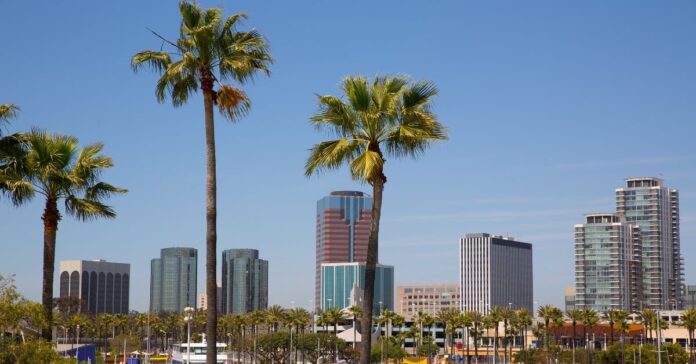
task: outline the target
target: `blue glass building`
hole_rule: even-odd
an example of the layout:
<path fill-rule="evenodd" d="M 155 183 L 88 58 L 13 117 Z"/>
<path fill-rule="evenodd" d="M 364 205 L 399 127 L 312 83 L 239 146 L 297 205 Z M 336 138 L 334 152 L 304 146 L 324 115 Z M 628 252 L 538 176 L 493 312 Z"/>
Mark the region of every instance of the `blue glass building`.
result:
<path fill-rule="evenodd" d="M 196 307 L 197 283 L 197 250 L 193 248 L 183 248 L 176 247 L 172 248 L 166 248 L 161 250 L 160 258 L 151 259 L 150 310 L 156 312 L 166 311 L 169 312 L 183 312 L 184 308 L 189 307 Z"/>
<path fill-rule="evenodd" d="M 352 263 L 326 263 L 321 265 L 321 294 L 320 307 L 322 311 L 333 307 L 344 308 L 355 304 L 362 306 L 362 299 L 365 286 L 365 275 L 366 263 L 354 262 Z M 382 309 L 394 310 L 394 266 L 377 264 L 375 274 L 375 287 L 373 301 L 373 311 L 375 315 L 380 315 Z"/>

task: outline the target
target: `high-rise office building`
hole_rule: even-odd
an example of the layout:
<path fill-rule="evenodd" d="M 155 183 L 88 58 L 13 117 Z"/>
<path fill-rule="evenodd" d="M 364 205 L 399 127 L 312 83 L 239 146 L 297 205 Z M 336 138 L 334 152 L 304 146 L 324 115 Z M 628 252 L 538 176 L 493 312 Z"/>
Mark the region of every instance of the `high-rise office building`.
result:
<path fill-rule="evenodd" d="M 81 306 L 88 309 L 92 313 L 129 313 L 129 298 L 130 264 L 108 262 L 104 260 L 73 260 L 60 262 L 59 287 L 59 297 L 78 297 L 83 301 Z"/>
<path fill-rule="evenodd" d="M 222 312 L 226 314 L 235 314 L 248 312 L 265 309 L 268 305 L 268 261 L 259 258 L 259 254 L 258 250 L 252 249 L 229 249 L 222 252 L 222 281 L 221 298 Z"/>
<path fill-rule="evenodd" d="M 320 308 L 321 292 L 321 264 L 326 263 L 366 262 L 367 256 L 367 249 L 371 219 L 372 197 L 357 191 L 335 191 L 317 202 L 316 231 L 316 261 L 315 284 L 315 305 Z"/>
<path fill-rule="evenodd" d="M 401 285 L 396 287 L 396 303 L 395 312 L 409 320 L 419 311 L 435 316 L 438 312 L 452 308 L 458 310 L 461 297 L 459 284 L 427 284 L 425 285 Z"/>
<path fill-rule="evenodd" d="M 363 306 L 362 300 L 365 287 L 365 275 L 366 263 L 358 262 L 351 263 L 325 263 L 321 265 L 321 282 L 322 286 L 320 304 L 320 309 L 324 311 L 332 307 L 343 308 L 354 305 Z M 394 310 L 394 266 L 377 264 L 375 272 L 375 281 L 373 301 L 373 314 L 379 315 L 382 309 Z"/>
<path fill-rule="evenodd" d="M 664 187 L 662 179 L 653 177 L 626 178 L 626 186 L 616 190 L 616 199 L 617 213 L 625 216 L 627 223 L 639 225 L 641 233 L 642 255 L 642 289 L 644 297 L 643 308 L 662 309 L 682 308 L 683 265 L 680 248 L 679 207 L 679 195 L 678 190 Z"/>
<path fill-rule="evenodd" d="M 158 312 L 182 312 L 187 307 L 196 307 L 197 281 L 197 250 L 193 248 L 173 247 L 161 249 L 160 258 L 151 259 L 150 309 L 151 311 Z"/>
<path fill-rule="evenodd" d="M 460 281 L 461 293 L 460 308 L 464 310 L 475 311 L 487 314 L 494 306 L 511 307 L 515 309 L 526 308 L 533 313 L 533 282 L 532 259 L 532 244 L 519 242 L 510 237 L 497 236 L 484 233 L 468 234 L 460 240 Z"/>
<path fill-rule="evenodd" d="M 642 299 L 641 278 L 642 269 L 640 260 L 641 254 L 640 229 L 635 225 L 629 224 L 622 215 L 611 213 L 594 213 L 585 215 L 586 223 L 574 225 L 575 237 L 575 264 L 576 286 L 575 305 L 580 308 L 591 308 L 599 312 L 606 312 L 611 309 L 631 311 L 639 309 L 639 303 Z"/>

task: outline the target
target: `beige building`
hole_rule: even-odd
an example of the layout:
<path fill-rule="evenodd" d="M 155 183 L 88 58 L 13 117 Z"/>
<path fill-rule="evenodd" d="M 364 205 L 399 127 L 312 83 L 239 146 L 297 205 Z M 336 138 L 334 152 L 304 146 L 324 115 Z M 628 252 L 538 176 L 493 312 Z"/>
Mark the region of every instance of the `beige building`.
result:
<path fill-rule="evenodd" d="M 207 294 L 205 291 L 198 294 L 196 308 L 200 310 L 208 308 L 207 307 Z M 221 303 L 222 289 L 221 282 L 217 282 L 217 305 L 218 311 L 220 311 L 222 306 Z"/>
<path fill-rule="evenodd" d="M 449 308 L 453 308 L 459 310 L 460 288 L 458 284 L 442 284 L 440 285 L 401 285 L 396 287 L 396 303 L 395 311 L 409 320 L 416 312 L 421 311 L 434 315 L 441 311 Z"/>

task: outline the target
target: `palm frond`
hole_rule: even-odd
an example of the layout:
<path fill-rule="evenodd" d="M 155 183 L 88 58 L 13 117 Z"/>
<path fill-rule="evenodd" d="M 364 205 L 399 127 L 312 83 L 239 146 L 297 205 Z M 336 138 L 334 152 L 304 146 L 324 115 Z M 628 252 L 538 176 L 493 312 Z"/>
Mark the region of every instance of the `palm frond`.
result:
<path fill-rule="evenodd" d="M 222 84 L 216 94 L 217 96 L 216 100 L 221 114 L 231 121 L 235 121 L 240 117 L 247 114 L 251 106 L 251 102 L 250 100 L 243 91 L 233 86 Z"/>
<path fill-rule="evenodd" d="M 66 212 L 79 220 L 84 221 L 100 218 L 116 218 L 116 213 L 112 208 L 98 201 L 83 198 L 79 198 L 74 195 L 70 195 L 65 198 L 65 206 Z"/>
<path fill-rule="evenodd" d="M 228 35 L 234 30 L 237 23 L 248 18 L 247 14 L 239 12 L 227 18 L 223 26 L 222 30 L 220 34 L 221 37 L 227 35 Z"/>
<path fill-rule="evenodd" d="M 339 139 L 324 142 L 317 144 L 311 149 L 309 157 L 305 165 L 305 175 L 308 176 L 327 169 L 336 169 L 344 163 L 348 162 L 354 158 L 360 149 L 360 145 L 356 142 L 345 139 Z"/>
<path fill-rule="evenodd" d="M 21 110 L 19 107 L 13 104 L 0 104 L 0 127 L 2 123 L 8 122 L 11 120 L 16 118 L 17 114 L 17 112 Z M 0 131 L 0 135 L 2 135 L 1 129 Z"/>
<path fill-rule="evenodd" d="M 370 94 L 368 88 L 367 80 L 361 76 L 349 76 L 343 79 L 343 90 L 347 97 L 353 109 L 354 109 L 358 112 L 367 112 L 370 105 Z"/>
<path fill-rule="evenodd" d="M 13 172 L 14 171 L 0 169 L 0 194 L 9 198 L 15 206 L 19 206 L 33 198 L 35 194 L 34 188 L 30 181 L 23 179 L 21 175 Z"/>
<path fill-rule="evenodd" d="M 383 168 L 384 162 L 383 158 L 377 152 L 367 149 L 362 152 L 359 156 L 351 161 L 350 166 L 351 174 L 354 180 L 361 181 L 373 181 L 377 174 L 381 172 Z"/>
<path fill-rule="evenodd" d="M 107 183 L 103 182 L 99 182 L 86 189 L 85 194 L 85 198 L 89 200 L 96 201 L 101 201 L 115 193 L 125 193 L 129 192 L 125 189 L 119 188 Z"/>
<path fill-rule="evenodd" d="M 165 71 L 171 63 L 170 55 L 166 52 L 158 51 L 147 50 L 138 53 L 133 56 L 131 60 L 131 67 L 135 73 L 145 66 L 149 66 L 153 70 L 161 72 Z"/>
<path fill-rule="evenodd" d="M 329 128 L 338 135 L 342 137 L 347 137 L 357 133 L 359 126 L 358 118 L 351 107 L 347 105 L 339 98 L 334 96 L 327 95 L 325 96 L 318 96 L 320 112 L 309 119 L 317 129 Z"/>

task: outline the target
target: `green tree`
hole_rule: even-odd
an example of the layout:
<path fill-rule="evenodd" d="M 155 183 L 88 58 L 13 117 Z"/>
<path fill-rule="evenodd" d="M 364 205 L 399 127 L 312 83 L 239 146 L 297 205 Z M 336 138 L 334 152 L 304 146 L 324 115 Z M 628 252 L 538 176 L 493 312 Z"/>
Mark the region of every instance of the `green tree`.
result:
<path fill-rule="evenodd" d="M 578 308 L 573 309 L 566 311 L 566 316 L 570 319 L 572 327 L 572 338 L 571 342 L 573 353 L 573 362 L 575 362 L 575 355 L 577 340 L 577 323 L 583 321 L 583 310 Z"/>
<path fill-rule="evenodd" d="M 0 164 L 0 193 L 9 197 L 16 207 L 29 202 L 37 193 L 45 198 L 44 211 L 42 217 L 44 228 L 44 245 L 42 302 L 47 323 L 52 323 L 54 264 L 58 224 L 62 217 L 58 207 L 58 202 L 63 200 L 65 204 L 65 212 L 83 221 L 101 217 L 112 218 L 116 216 L 115 211 L 103 202 L 114 193 L 125 193 L 125 190 L 100 181 L 100 174 L 103 169 L 112 167 L 113 163 L 110 157 L 100 154 L 104 145 L 100 143 L 87 146 L 78 150 L 78 141 L 76 137 L 48 133 L 38 130 L 33 130 L 21 136 L 23 151 L 9 164 Z M 51 340 L 51 331 L 48 327 L 43 330 L 42 335 L 46 340 Z"/>
<path fill-rule="evenodd" d="M 375 269 L 377 261 L 379 227 L 381 214 L 383 190 L 387 179 L 384 173 L 385 156 L 418 156 L 428 148 L 434 141 L 447 139 L 447 131 L 431 111 L 430 99 L 438 93 L 432 82 L 424 81 L 414 83 L 403 77 L 376 77 L 371 83 L 365 78 L 358 76 L 347 76 L 342 86 L 346 99 L 328 95 L 319 97 L 319 112 L 310 119 L 318 129 L 326 130 L 336 135 L 337 139 L 316 144 L 311 150 L 305 169 L 308 176 L 325 169 L 334 169 L 348 163 L 353 179 L 369 183 L 373 189 L 373 199 L 365 278 L 364 302 L 372 303 L 374 295 Z M 361 364 L 369 364 L 371 352 L 371 330 L 363 330 L 362 341 Z M 365 304 L 362 323 L 367 328 L 372 326 L 372 304 Z"/>
<path fill-rule="evenodd" d="M 544 320 L 544 327 L 545 329 L 543 334 L 544 336 L 544 349 L 548 350 L 549 341 L 548 336 L 550 326 L 550 322 L 552 321 L 553 316 L 555 307 L 550 305 L 546 304 L 539 307 L 536 314 Z"/>
<path fill-rule="evenodd" d="M 643 324 L 644 328 L 644 336 L 648 339 L 652 339 L 652 329 L 655 329 L 657 315 L 656 311 L 648 308 L 641 310 L 639 317 L 639 321 Z"/>
<path fill-rule="evenodd" d="M 693 348 L 694 344 L 693 342 L 694 336 L 694 332 L 696 329 L 696 310 L 692 308 L 687 308 L 683 313 L 681 319 L 680 325 L 684 327 L 687 331 L 688 335 L 688 342 L 690 362 L 693 362 L 694 358 L 694 352 Z"/>
<path fill-rule="evenodd" d="M 217 334 L 216 279 L 216 231 L 217 205 L 216 160 L 214 122 L 214 105 L 218 106 L 220 113 L 232 122 L 247 113 L 251 104 L 245 93 L 235 86 L 222 82 L 233 81 L 242 84 L 251 79 L 260 71 L 269 74 L 269 66 L 272 60 L 268 52 L 268 44 L 262 35 L 255 31 L 237 31 L 236 27 L 247 16 L 241 12 L 224 19 L 221 8 L 204 9 L 185 0 L 179 3 L 179 10 L 182 16 L 179 38 L 175 41 L 168 40 L 156 33 L 165 46 L 171 47 L 171 51 L 142 51 L 132 57 L 131 64 L 134 72 L 146 65 L 159 72 L 161 76 L 156 87 L 157 100 L 163 103 L 169 94 L 175 107 L 187 103 L 190 97 L 200 89 L 203 95 L 205 121 L 206 165 L 206 289 L 208 293 L 207 320 L 207 335 L 211 338 Z M 216 349 L 215 340 L 208 340 L 206 363 L 213 364 L 216 360 Z M 173 61 L 172 54 L 179 58 Z"/>
<path fill-rule="evenodd" d="M 304 352 L 308 361 L 313 364 L 318 364 L 322 358 L 326 358 L 330 356 L 335 349 L 338 348 L 339 355 L 343 355 L 346 345 L 345 341 L 329 334 L 323 333 L 309 333 L 305 335 L 304 339 L 300 344 L 300 346 Z"/>
<path fill-rule="evenodd" d="M 356 347 L 356 334 L 358 329 L 357 325 L 362 318 L 363 311 L 361 307 L 358 305 L 354 304 L 348 308 L 348 312 L 352 320 L 353 334 L 353 344 L 352 346 L 354 350 Z"/>
<path fill-rule="evenodd" d="M 526 308 L 522 308 L 516 311 L 517 318 L 516 323 L 518 324 L 518 328 L 522 333 L 522 345 L 523 349 L 527 349 L 527 333 L 528 329 L 532 324 L 532 315 Z"/>

